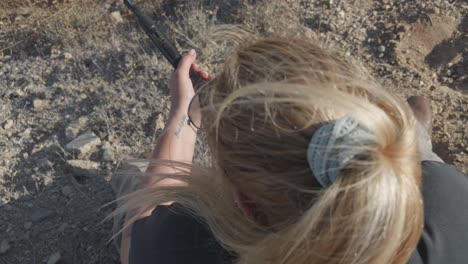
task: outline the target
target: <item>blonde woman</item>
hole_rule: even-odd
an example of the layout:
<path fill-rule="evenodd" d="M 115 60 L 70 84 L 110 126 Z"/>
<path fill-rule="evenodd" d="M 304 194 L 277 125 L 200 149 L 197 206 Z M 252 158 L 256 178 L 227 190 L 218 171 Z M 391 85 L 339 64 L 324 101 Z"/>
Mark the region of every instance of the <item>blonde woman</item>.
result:
<path fill-rule="evenodd" d="M 468 179 L 454 167 L 445 163 L 431 151 L 430 132 L 431 123 L 430 108 L 425 98 L 413 97 L 408 103 L 391 94 L 366 74 L 344 59 L 305 40 L 279 37 L 260 38 L 248 34 L 236 37 L 237 47 L 227 59 L 220 73 L 195 93 L 188 72 L 197 57 L 193 50 L 183 57 L 169 84 L 173 106 L 165 130 L 155 149 L 140 190 L 128 195 L 119 210 L 126 213 L 126 218 L 121 250 L 122 263 L 243 263 L 299 264 L 312 263 L 468 263 Z M 205 131 L 213 158 L 213 166 L 206 167 L 191 165 L 198 127 Z M 206 73 L 198 72 L 206 79 Z"/>

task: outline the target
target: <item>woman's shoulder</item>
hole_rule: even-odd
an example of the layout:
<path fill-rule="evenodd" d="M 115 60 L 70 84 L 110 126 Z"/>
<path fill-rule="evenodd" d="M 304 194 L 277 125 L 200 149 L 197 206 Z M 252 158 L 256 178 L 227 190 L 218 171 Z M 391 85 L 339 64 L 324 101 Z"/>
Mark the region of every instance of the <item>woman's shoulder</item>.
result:
<path fill-rule="evenodd" d="M 422 161 L 422 189 L 424 204 L 426 215 L 424 215 L 441 222 L 454 214 L 458 217 L 468 217 L 468 209 L 466 205 L 468 205 L 468 177 L 456 168 L 455 166 L 444 163 L 433 161 Z M 468 224 L 468 220 L 464 222 Z M 447 214 L 440 214 L 444 212 Z"/>
<path fill-rule="evenodd" d="M 156 263 L 161 264 L 184 263 L 188 264 L 193 263 L 226 263 L 226 259 L 230 259 L 229 254 L 221 247 L 205 224 L 200 221 L 179 204 L 174 204 L 170 206 L 159 206 L 155 208 L 150 216 L 139 220 L 134 223 L 132 229 L 131 245 L 129 263 L 136 264 Z"/>
<path fill-rule="evenodd" d="M 444 163 L 432 161 L 424 161 L 422 164 L 422 188 L 424 208 L 424 229 L 418 246 L 409 263 L 413 264 L 420 263 L 467 263 L 468 259 L 466 252 L 468 252 L 468 177 L 460 171 L 454 166 Z"/>
<path fill-rule="evenodd" d="M 409 262 L 410 264 L 433 263 L 467 263 L 466 253 L 468 249 L 468 199 L 468 178 L 454 166 L 443 163 L 425 161 L 422 163 L 423 179 L 422 189 L 425 214 L 425 220 L 423 232 L 419 243 Z M 149 217 L 144 218 L 134 223 L 132 230 L 132 238 L 130 254 L 130 263 L 136 264 L 157 263 L 163 264 L 170 263 L 231 263 L 233 257 L 226 252 L 215 239 L 208 227 L 200 220 L 179 204 L 174 204 L 170 206 L 158 206 Z"/>

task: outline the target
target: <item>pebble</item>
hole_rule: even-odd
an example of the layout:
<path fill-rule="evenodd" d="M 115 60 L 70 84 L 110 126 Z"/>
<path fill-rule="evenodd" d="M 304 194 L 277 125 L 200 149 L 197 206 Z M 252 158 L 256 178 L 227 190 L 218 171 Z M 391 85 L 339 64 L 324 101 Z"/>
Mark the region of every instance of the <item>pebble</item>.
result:
<path fill-rule="evenodd" d="M 86 125 L 88 121 L 88 118 L 84 116 L 83 116 L 72 122 L 65 128 L 65 136 L 68 141 L 70 141 L 77 137 L 82 127 Z"/>
<path fill-rule="evenodd" d="M 33 102 L 33 107 L 36 109 L 42 108 L 44 104 L 44 101 L 40 99 L 34 99 Z"/>
<path fill-rule="evenodd" d="M 42 178 L 43 185 L 47 187 L 48 186 L 50 186 L 53 182 L 53 181 L 52 177 L 45 175 L 44 175 L 40 178 Z"/>
<path fill-rule="evenodd" d="M 110 18 L 111 18 L 113 22 L 118 23 L 123 23 L 124 21 L 122 17 L 120 12 L 119 11 L 115 11 L 110 13 Z"/>
<path fill-rule="evenodd" d="M 70 53 L 67 52 L 63 53 L 63 58 L 66 60 L 72 60 L 73 59 L 73 55 Z"/>
<path fill-rule="evenodd" d="M 387 48 L 383 45 L 381 45 L 378 47 L 378 51 L 381 53 L 384 53 L 386 49 Z"/>
<path fill-rule="evenodd" d="M 67 162 L 68 164 L 72 169 L 75 174 L 81 176 L 92 177 L 98 175 L 99 173 L 100 164 L 96 162 L 85 160 L 68 160 Z"/>
<path fill-rule="evenodd" d="M 149 164 L 149 161 L 143 160 L 131 160 L 123 162 L 122 171 L 137 172 L 145 172 Z"/>
<path fill-rule="evenodd" d="M 74 152 L 80 156 L 81 157 L 88 153 L 93 152 L 96 148 L 96 146 L 101 144 L 101 140 L 92 131 L 88 130 L 88 131 L 82 134 L 73 140 L 65 146 L 66 151 Z"/>
<path fill-rule="evenodd" d="M 54 47 L 52 49 L 51 47 L 50 54 L 51 58 L 58 58 L 60 56 L 61 52 L 60 50 Z"/>
<path fill-rule="evenodd" d="M 13 91 L 12 95 L 16 97 L 22 97 L 26 96 L 26 94 L 23 90 L 19 89 L 15 89 L 17 90 Z"/>
<path fill-rule="evenodd" d="M 6 204 L 7 204 L 7 202 L 5 198 L 1 197 L 0 198 L 0 207 Z"/>
<path fill-rule="evenodd" d="M 32 222 L 25 222 L 24 224 L 24 228 L 27 230 L 31 229 L 32 225 Z"/>
<path fill-rule="evenodd" d="M 58 229 L 58 231 L 63 233 L 66 229 L 67 229 L 68 225 L 67 223 L 63 223 Z"/>
<path fill-rule="evenodd" d="M 165 126 L 164 118 L 162 114 L 158 114 L 157 118 L 156 119 L 155 124 L 156 130 L 162 130 L 166 127 Z"/>
<path fill-rule="evenodd" d="M 342 18 L 344 18 L 346 14 L 344 14 L 346 13 L 342 10 L 338 12 L 338 15 Z"/>
<path fill-rule="evenodd" d="M 37 168 L 45 169 L 49 169 L 53 167 L 54 164 L 46 158 L 41 158 L 36 161 Z"/>
<path fill-rule="evenodd" d="M 8 241 L 6 240 L 2 240 L 0 244 L 0 255 L 6 254 L 11 248 L 11 247 Z"/>
<path fill-rule="evenodd" d="M 20 133 L 18 135 L 23 138 L 30 138 L 31 132 L 31 128 L 27 128 L 27 129 Z"/>
<path fill-rule="evenodd" d="M 31 216 L 31 220 L 34 222 L 39 222 L 53 215 L 54 213 L 53 211 L 45 208 L 35 207 L 37 208 L 34 208 L 32 213 Z"/>
<path fill-rule="evenodd" d="M 54 264 L 58 263 L 61 259 L 62 257 L 60 251 L 58 251 L 56 252 L 49 257 L 47 261 L 47 264 Z"/>
<path fill-rule="evenodd" d="M 8 120 L 4 123 L 3 128 L 5 129 L 9 129 L 13 126 L 14 122 L 13 120 Z"/>
<path fill-rule="evenodd" d="M 111 148 L 104 148 L 102 154 L 102 159 L 105 161 L 113 161 L 114 159 L 114 154 Z"/>
<path fill-rule="evenodd" d="M 73 187 L 69 186 L 65 186 L 61 188 L 61 193 L 65 196 L 69 198 L 73 196 L 74 191 Z"/>

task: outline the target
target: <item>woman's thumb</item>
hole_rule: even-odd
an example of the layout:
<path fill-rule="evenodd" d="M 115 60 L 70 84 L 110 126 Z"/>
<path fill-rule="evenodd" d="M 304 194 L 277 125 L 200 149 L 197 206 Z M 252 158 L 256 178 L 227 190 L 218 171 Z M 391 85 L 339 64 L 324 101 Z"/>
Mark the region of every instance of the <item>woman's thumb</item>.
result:
<path fill-rule="evenodd" d="M 182 57 L 178 65 L 177 70 L 178 71 L 181 73 L 188 73 L 190 69 L 192 64 L 195 62 L 196 58 L 196 53 L 194 49 L 191 49 L 187 54 Z"/>

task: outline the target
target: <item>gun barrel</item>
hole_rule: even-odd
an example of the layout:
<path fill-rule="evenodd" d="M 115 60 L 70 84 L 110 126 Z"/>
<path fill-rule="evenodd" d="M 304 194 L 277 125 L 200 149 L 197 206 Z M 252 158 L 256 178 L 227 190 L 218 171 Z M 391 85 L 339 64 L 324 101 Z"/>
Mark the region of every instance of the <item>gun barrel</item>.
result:
<path fill-rule="evenodd" d="M 136 6 L 132 0 L 124 0 L 124 3 L 127 7 L 136 17 L 139 23 L 152 42 L 156 45 L 161 52 L 173 67 L 176 69 L 180 60 L 182 57 L 176 47 L 159 31 L 155 22 L 150 18 L 142 13 Z M 190 77 L 192 81 L 196 90 L 203 82 L 199 76 L 191 68 L 190 73 Z"/>
<path fill-rule="evenodd" d="M 172 66 L 176 69 L 181 57 L 181 55 L 176 48 L 158 29 L 155 22 L 150 18 L 142 13 L 135 5 L 132 0 L 124 0 L 124 2 L 127 7 L 136 17 L 139 23 L 152 42 L 154 43 L 163 54 Z"/>

